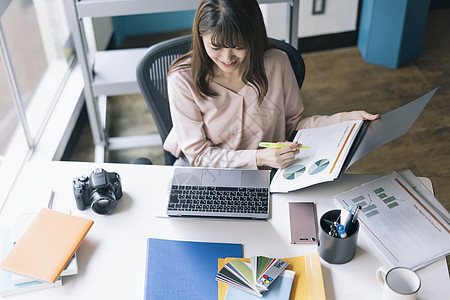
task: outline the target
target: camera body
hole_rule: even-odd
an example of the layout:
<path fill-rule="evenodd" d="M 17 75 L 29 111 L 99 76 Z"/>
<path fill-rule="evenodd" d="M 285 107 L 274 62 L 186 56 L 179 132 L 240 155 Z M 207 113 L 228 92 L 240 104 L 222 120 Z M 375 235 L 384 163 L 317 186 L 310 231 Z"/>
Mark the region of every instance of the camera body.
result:
<path fill-rule="evenodd" d="M 81 176 L 74 179 L 72 183 L 76 203 L 78 210 L 83 210 L 90 205 L 93 211 L 99 214 L 109 214 L 116 208 L 117 201 L 123 196 L 120 176 L 114 172 L 108 172 L 101 168 L 97 168 L 88 176 Z"/>

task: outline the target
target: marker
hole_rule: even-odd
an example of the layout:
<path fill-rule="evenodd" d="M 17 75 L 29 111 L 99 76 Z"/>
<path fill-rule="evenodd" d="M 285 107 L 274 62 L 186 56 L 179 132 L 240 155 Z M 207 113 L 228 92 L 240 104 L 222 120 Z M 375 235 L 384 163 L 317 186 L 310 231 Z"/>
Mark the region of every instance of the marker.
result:
<path fill-rule="evenodd" d="M 259 142 L 259 147 L 270 148 L 283 148 L 291 145 L 289 144 L 272 143 L 268 142 L 261 142 L 260 144 Z M 304 146 L 303 146 L 298 149 L 310 149 L 310 147 Z"/>
<path fill-rule="evenodd" d="M 340 224 L 344 226 L 344 229 L 348 224 L 348 223 L 350 220 L 351 213 L 347 210 L 346 209 L 342 209 L 341 212 Z"/>
<path fill-rule="evenodd" d="M 343 238 L 347 237 L 347 234 L 346 234 L 344 225 L 341 224 L 336 227 L 338 228 L 336 228 L 339 235 L 339 237 Z"/>

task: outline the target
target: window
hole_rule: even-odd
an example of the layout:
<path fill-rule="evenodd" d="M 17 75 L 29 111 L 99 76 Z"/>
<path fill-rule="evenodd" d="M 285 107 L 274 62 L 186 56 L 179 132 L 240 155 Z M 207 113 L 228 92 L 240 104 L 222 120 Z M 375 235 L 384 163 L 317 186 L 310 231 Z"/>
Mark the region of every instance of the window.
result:
<path fill-rule="evenodd" d="M 67 77 L 74 57 L 71 45 L 70 31 L 68 26 L 64 1 L 56 0 L 2 0 L 0 7 L 0 108 L 0 180 L 2 187 L 0 191 L 0 207 L 24 161 L 32 155 L 32 151 L 37 144 L 44 129 L 49 116 L 57 102 L 58 96 Z"/>
<path fill-rule="evenodd" d="M 5 72 L 6 68 L 5 63 L 0 57 L 0 108 L 1 106 L 0 115 L 0 133 L 1 131 L 0 140 L 0 166 L 1 166 L 6 149 L 6 147 L 12 136 L 13 131 L 11 131 L 11 128 L 16 128 L 18 123 L 18 116 L 14 108 L 14 104 L 13 100 L 8 83 L 8 78 Z"/>

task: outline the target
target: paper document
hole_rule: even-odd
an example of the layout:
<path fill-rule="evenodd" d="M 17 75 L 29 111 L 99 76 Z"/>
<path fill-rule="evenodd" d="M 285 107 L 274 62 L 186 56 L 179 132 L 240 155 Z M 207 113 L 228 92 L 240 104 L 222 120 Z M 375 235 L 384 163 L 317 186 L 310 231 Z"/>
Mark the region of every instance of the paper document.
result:
<path fill-rule="evenodd" d="M 361 224 L 361 230 L 375 246 L 389 267 L 402 266 L 416 270 L 450 254 L 450 226 L 442 216 L 447 213 L 436 211 L 429 201 L 425 200 L 399 173 L 394 172 L 380 177 L 349 190 L 334 196 L 337 203 L 346 209 L 350 204 L 363 207 L 359 216 Z"/>
<path fill-rule="evenodd" d="M 317 183 L 335 180 L 339 175 L 343 164 L 359 130 L 364 122 L 360 120 L 343 122 L 323 127 L 299 130 L 293 140 L 305 145 L 309 145 L 310 149 L 301 150 L 289 168 L 278 170 L 273 179 L 270 188 L 271 192 L 286 192 L 306 187 Z"/>
<path fill-rule="evenodd" d="M 278 170 L 271 182 L 270 192 L 287 192 L 323 182 L 331 181 L 338 178 L 346 169 L 363 156 L 404 134 L 409 130 L 438 88 L 436 88 L 427 94 L 396 109 L 380 116 L 376 121 L 348 121 L 323 127 L 299 130 L 293 140 L 311 148 L 309 149 L 302 149 L 290 166 L 284 169 Z"/>

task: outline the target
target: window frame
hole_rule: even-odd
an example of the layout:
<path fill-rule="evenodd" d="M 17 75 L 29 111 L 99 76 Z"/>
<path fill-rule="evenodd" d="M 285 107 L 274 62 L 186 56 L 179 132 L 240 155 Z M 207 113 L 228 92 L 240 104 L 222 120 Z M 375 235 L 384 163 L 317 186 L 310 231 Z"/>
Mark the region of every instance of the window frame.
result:
<path fill-rule="evenodd" d="M 54 65 L 50 65 L 45 71 L 39 82 L 38 86 L 34 92 L 30 104 L 37 103 L 46 95 L 47 87 L 43 86 L 57 80 L 60 84 L 54 96 L 40 112 L 44 117 L 40 122 L 36 122 L 36 129 L 34 134 L 30 131 L 29 120 L 33 117 L 33 113 L 25 110 L 19 91 L 10 56 L 1 21 L 2 17 L 13 0 L 5 0 L 0 2 L 0 56 L 4 67 L 15 110 L 19 117 L 19 121 L 11 138 L 7 143 L 6 149 L 0 158 L 0 180 L 2 187 L 0 191 L 0 213 L 4 208 L 6 203 L 23 167 L 28 161 L 37 160 L 60 160 L 75 125 L 84 103 L 83 91 L 84 83 L 80 68 L 77 63 L 73 46 L 70 52 L 65 69 L 61 68 L 61 72 L 48 72 Z M 69 34 L 69 43 L 71 40 L 71 34 Z"/>

